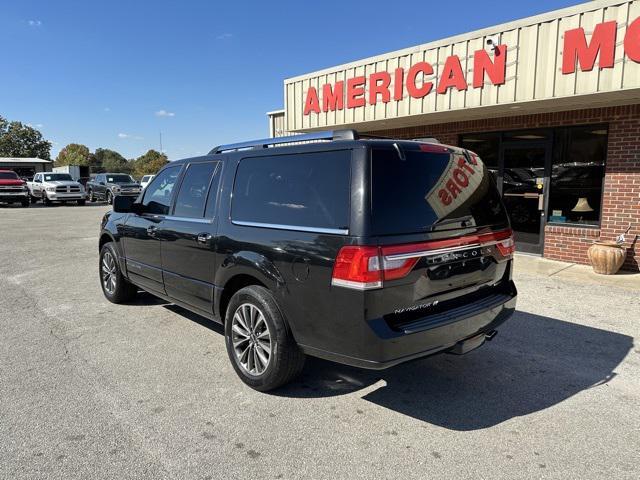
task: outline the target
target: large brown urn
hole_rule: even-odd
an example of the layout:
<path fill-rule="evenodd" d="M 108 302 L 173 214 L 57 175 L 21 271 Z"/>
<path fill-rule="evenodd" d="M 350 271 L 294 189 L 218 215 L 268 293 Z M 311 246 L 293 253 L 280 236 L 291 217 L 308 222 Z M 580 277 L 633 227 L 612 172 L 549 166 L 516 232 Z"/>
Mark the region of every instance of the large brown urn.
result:
<path fill-rule="evenodd" d="M 617 273 L 625 261 L 627 251 L 624 246 L 618 245 L 614 242 L 596 242 L 588 249 L 588 257 L 595 272 L 599 274 L 609 275 L 613 275 Z"/>

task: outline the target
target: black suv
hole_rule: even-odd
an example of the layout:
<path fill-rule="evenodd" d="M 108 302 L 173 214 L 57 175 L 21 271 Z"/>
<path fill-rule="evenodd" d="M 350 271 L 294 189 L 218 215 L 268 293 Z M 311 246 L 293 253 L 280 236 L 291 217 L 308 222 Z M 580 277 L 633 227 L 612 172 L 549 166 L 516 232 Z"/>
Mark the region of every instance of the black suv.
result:
<path fill-rule="evenodd" d="M 515 311 L 516 291 L 512 278 L 514 244 L 508 218 L 489 170 L 475 154 L 459 148 L 418 141 L 362 138 L 354 131 L 334 131 L 216 147 L 206 156 L 171 162 L 163 168 L 138 198 L 116 196 L 113 210 L 104 216 L 99 244 L 101 285 L 108 300 L 117 303 L 129 301 L 140 288 L 224 325 L 227 351 L 240 379 L 255 389 L 266 391 L 286 383 L 301 371 L 306 354 L 364 368 L 381 369 L 436 352 L 466 353 L 496 335 L 495 329 Z"/>

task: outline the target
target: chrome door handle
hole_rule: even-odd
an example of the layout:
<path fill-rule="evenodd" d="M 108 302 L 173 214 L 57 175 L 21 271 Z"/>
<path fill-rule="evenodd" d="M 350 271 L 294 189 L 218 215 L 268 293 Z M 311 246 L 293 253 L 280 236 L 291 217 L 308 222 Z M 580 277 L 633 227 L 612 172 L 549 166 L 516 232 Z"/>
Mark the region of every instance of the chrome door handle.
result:
<path fill-rule="evenodd" d="M 212 235 L 207 233 L 202 233 L 197 235 L 197 242 L 201 244 L 206 244 L 212 239 Z"/>

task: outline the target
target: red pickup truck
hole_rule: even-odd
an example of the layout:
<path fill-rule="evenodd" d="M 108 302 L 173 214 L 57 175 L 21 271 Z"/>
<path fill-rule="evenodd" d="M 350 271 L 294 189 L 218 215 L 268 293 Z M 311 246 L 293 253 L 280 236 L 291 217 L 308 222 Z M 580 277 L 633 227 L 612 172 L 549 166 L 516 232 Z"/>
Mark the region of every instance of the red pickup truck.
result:
<path fill-rule="evenodd" d="M 15 172 L 10 170 L 0 170 L 0 203 L 19 203 L 24 207 L 28 207 L 30 203 L 29 198 L 29 192 L 25 181 L 19 178 Z"/>

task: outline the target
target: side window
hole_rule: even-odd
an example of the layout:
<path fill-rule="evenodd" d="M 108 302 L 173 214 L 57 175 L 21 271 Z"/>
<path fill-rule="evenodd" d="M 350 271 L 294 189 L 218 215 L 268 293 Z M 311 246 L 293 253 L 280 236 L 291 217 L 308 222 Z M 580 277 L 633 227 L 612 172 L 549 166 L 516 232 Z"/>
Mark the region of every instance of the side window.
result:
<path fill-rule="evenodd" d="M 103 175 L 99 175 L 96 177 L 96 181 L 97 183 L 104 182 L 104 177 Z"/>
<path fill-rule="evenodd" d="M 351 151 L 334 151 L 326 152 L 256 157 L 242 159 L 237 170 L 233 193 L 232 220 L 240 223 L 245 222 L 300 227 L 348 230 L 350 209 L 350 191 Z"/>
<path fill-rule="evenodd" d="M 205 208 L 208 194 L 215 196 L 215 192 L 209 192 L 212 181 L 218 167 L 218 162 L 207 162 L 205 163 L 193 163 L 188 166 L 183 178 L 178 194 L 174 211 L 174 215 L 178 217 L 199 218 L 203 218 L 205 214 Z"/>
<path fill-rule="evenodd" d="M 176 165 L 165 169 L 155 177 L 152 183 L 145 189 L 142 203 L 145 207 L 145 213 L 164 215 L 168 214 L 172 197 L 172 193 L 180 171 L 180 166 Z"/>

